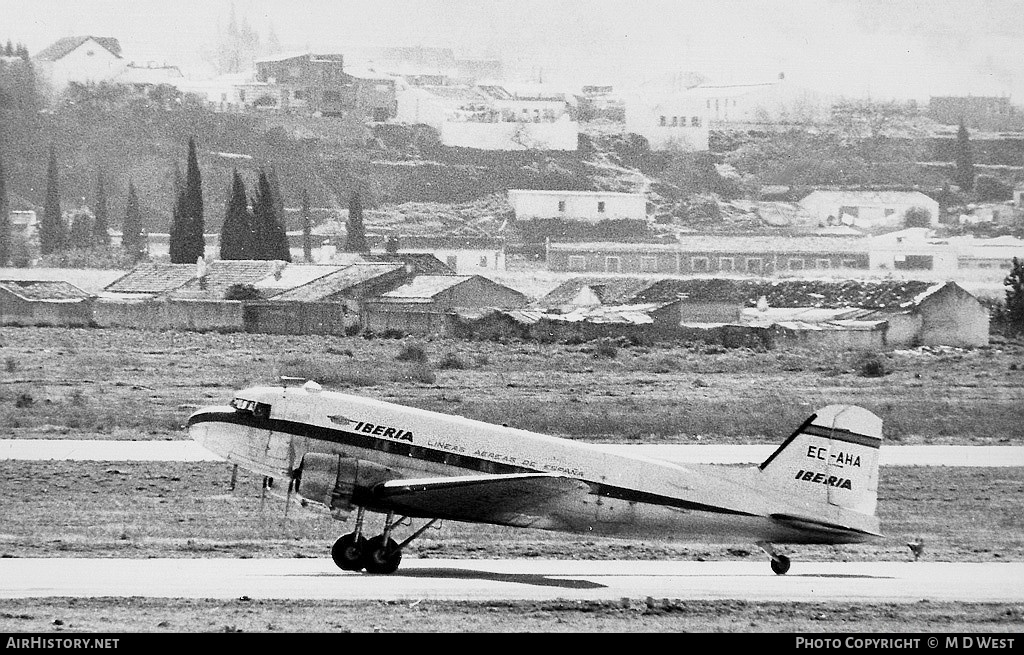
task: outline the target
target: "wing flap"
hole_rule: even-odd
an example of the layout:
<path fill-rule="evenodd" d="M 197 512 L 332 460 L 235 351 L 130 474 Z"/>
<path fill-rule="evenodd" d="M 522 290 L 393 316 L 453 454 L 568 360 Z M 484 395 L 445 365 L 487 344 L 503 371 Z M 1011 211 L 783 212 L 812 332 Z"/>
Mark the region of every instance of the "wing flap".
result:
<path fill-rule="evenodd" d="M 556 473 L 525 473 L 513 474 L 478 475 L 392 480 L 378 484 L 374 489 L 374 496 L 386 507 L 411 516 L 420 516 L 456 520 L 469 520 L 493 522 L 522 522 L 530 517 L 541 517 L 548 513 L 553 503 L 572 495 L 592 493 L 591 486 L 582 480 Z"/>

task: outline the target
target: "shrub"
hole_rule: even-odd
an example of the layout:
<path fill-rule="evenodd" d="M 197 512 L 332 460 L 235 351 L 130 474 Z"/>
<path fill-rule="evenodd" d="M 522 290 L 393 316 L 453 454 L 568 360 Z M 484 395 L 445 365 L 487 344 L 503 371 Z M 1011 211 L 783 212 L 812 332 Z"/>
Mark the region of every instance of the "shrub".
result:
<path fill-rule="evenodd" d="M 594 349 L 594 356 L 599 357 L 615 358 L 617 355 L 619 346 L 611 339 L 606 337 L 604 338 L 598 339 Z"/>
<path fill-rule="evenodd" d="M 451 352 L 447 352 L 442 358 L 438 365 L 439 368 L 444 369 L 457 369 L 459 370 L 467 368 L 467 365 L 457 353 Z"/>
<path fill-rule="evenodd" d="M 885 357 L 879 353 L 871 351 L 865 351 L 858 354 L 854 361 L 854 369 L 859 376 L 866 377 L 881 377 L 888 374 Z"/>
<path fill-rule="evenodd" d="M 260 293 L 252 284 L 236 283 L 228 287 L 224 295 L 224 300 L 257 300 L 263 298 Z"/>
<path fill-rule="evenodd" d="M 425 363 L 428 359 L 427 355 L 422 345 L 415 343 L 404 344 L 402 349 L 396 357 L 398 361 Z"/>

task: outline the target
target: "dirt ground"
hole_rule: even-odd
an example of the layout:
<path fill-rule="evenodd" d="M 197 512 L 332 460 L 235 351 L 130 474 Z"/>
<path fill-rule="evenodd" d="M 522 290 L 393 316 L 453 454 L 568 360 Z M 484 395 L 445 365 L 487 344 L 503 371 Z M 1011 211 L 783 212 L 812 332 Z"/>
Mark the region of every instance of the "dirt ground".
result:
<path fill-rule="evenodd" d="M 1024 345 L 1000 341 L 985 349 L 918 349 L 883 354 L 884 376 L 864 376 L 859 353 L 721 351 L 692 345 L 671 347 L 622 346 L 603 356 L 590 344 L 575 345 L 305 337 L 0 327 L 0 425 L 6 438 L 184 439 L 181 424 L 195 406 L 228 401 L 234 389 L 297 372 L 312 372 L 325 386 L 573 438 L 620 443 L 777 443 L 814 408 L 833 402 L 856 402 L 884 417 L 887 443 L 1024 444 Z M 962 603 L 860 604 L 697 602 L 675 599 L 623 599 L 621 603 L 370 603 L 57 598 L 0 600 L 0 632 L 893 632 L 1022 632 L 1024 606 Z M 0 462 L 0 557 L 322 557 L 344 526 L 312 508 L 289 507 L 274 493 L 261 500 L 259 479 L 242 473 L 232 491 L 228 466 L 214 463 Z M 793 560 L 912 560 L 909 540 L 925 543 L 921 559 L 948 561 L 1021 561 L 1024 557 L 1024 469 L 885 467 L 881 474 L 878 512 L 886 538 L 869 545 L 793 548 Z M 763 557 L 755 546 L 598 540 L 527 530 L 447 523 L 409 545 L 411 557 L 536 557 L 712 560 Z M 424 351 L 428 376 L 410 374 L 395 357 L 412 343 Z"/>

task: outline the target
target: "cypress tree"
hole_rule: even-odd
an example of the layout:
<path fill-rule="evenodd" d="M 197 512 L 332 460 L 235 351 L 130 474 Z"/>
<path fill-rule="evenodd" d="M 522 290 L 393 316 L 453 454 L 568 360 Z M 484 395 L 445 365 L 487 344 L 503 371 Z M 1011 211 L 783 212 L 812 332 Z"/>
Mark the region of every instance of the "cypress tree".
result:
<path fill-rule="evenodd" d="M 10 217 L 10 206 L 9 199 L 6 187 L 6 176 L 2 161 L 0 159 L 0 267 L 6 267 L 11 259 L 12 253 L 12 235 Z"/>
<path fill-rule="evenodd" d="M 305 263 L 312 263 L 312 257 L 311 218 L 308 191 L 303 188 L 302 197 L 302 209 L 301 209 L 303 225 L 303 255 Z"/>
<path fill-rule="evenodd" d="M 261 169 L 259 177 L 257 193 L 253 200 L 253 216 L 255 248 L 257 254 L 256 259 L 291 261 L 290 251 L 286 232 L 276 214 L 274 196 L 267 173 Z"/>
<path fill-rule="evenodd" d="M 349 205 L 349 214 L 344 251 L 362 253 L 368 252 L 369 250 L 365 234 L 365 229 L 363 221 L 363 211 L 361 197 L 358 191 L 351 195 Z"/>
<path fill-rule="evenodd" d="M 108 204 L 104 177 L 102 171 L 98 175 L 96 198 L 96 205 L 92 227 L 93 229 L 93 243 L 97 246 L 106 246 L 110 245 L 109 225 L 108 214 Z"/>
<path fill-rule="evenodd" d="M 272 165 L 267 173 L 267 177 L 277 220 L 283 225 L 287 225 L 284 199 L 282 194 L 278 177 L 275 169 Z"/>
<path fill-rule="evenodd" d="M 185 180 L 177 199 L 172 220 L 170 251 L 171 263 L 194 263 L 205 256 L 203 205 L 201 176 L 196 153 L 194 137 L 189 139 L 187 167 Z"/>
<path fill-rule="evenodd" d="M 47 178 L 47 189 L 42 220 L 40 227 L 40 244 L 41 254 L 45 256 L 63 250 L 66 246 L 66 228 L 61 211 L 57 161 L 54 148 L 51 144 Z"/>
<path fill-rule="evenodd" d="M 129 180 L 128 195 L 122 234 L 122 247 L 134 263 L 140 260 L 144 252 L 143 244 L 141 218 L 136 191 L 132 181 Z"/>
<path fill-rule="evenodd" d="M 1007 330 L 1011 335 L 1024 334 L 1024 260 L 1013 256 L 1011 264 L 1011 272 L 1004 278 Z"/>
<path fill-rule="evenodd" d="M 244 183 L 236 168 L 233 174 L 221 235 L 220 252 L 220 259 L 231 260 L 255 259 L 255 249 L 253 229 L 253 219 L 249 211 Z"/>
<path fill-rule="evenodd" d="M 971 191 L 974 186 L 975 176 L 972 149 L 967 128 L 961 118 L 957 135 L 957 139 L 955 159 L 955 183 L 964 191 Z"/>
<path fill-rule="evenodd" d="M 93 217 L 84 206 L 77 211 L 73 215 L 70 228 L 67 239 L 67 247 L 70 249 L 88 249 L 94 247 Z"/>

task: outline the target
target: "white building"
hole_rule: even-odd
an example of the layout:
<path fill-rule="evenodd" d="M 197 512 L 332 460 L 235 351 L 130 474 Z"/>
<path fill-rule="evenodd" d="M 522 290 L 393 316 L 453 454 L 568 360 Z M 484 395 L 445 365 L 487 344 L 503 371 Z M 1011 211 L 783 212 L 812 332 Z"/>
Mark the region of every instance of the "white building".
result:
<path fill-rule="evenodd" d="M 565 98 L 542 96 L 521 97 L 498 86 L 474 87 L 456 85 L 426 86 L 408 86 L 396 89 L 397 110 L 396 120 L 403 123 L 429 125 L 438 131 L 441 143 L 447 146 L 494 150 L 521 150 L 528 149 L 572 151 L 578 148 L 579 124 L 571 118 Z"/>
<path fill-rule="evenodd" d="M 625 100 L 624 106 L 625 120 L 625 131 L 643 136 L 653 150 L 677 148 L 687 151 L 708 151 L 709 127 L 708 114 L 704 105 L 703 99 L 688 92 L 679 92 L 659 98 L 654 98 L 643 96 L 633 96 Z"/>
<path fill-rule="evenodd" d="M 32 59 L 35 66 L 49 83 L 55 92 L 59 94 L 72 82 L 86 84 L 113 80 L 124 70 L 125 63 L 121 55 L 121 48 L 117 39 L 108 37 L 76 36 L 62 38 L 36 54 Z"/>
<path fill-rule="evenodd" d="M 691 89 L 688 93 L 701 99 L 710 121 L 716 125 L 760 124 L 767 123 L 811 123 L 825 119 L 829 102 L 824 96 L 808 89 L 792 85 L 780 74 L 779 79 L 768 82 L 748 84 L 702 84 Z"/>
<path fill-rule="evenodd" d="M 506 271 L 506 254 L 504 240 L 487 237 L 463 236 L 437 236 L 404 235 L 396 237 L 395 254 L 429 254 L 435 257 L 458 275 L 484 275 Z M 376 239 L 368 237 L 371 242 L 371 253 L 386 254 L 387 250 L 372 243 Z"/>
<path fill-rule="evenodd" d="M 865 191 L 815 190 L 800 201 L 800 205 L 817 218 L 820 224 L 827 225 L 844 224 L 867 230 L 882 229 L 898 229 L 904 227 L 907 211 L 913 208 L 922 208 L 928 212 L 930 226 L 935 227 L 939 226 L 939 203 L 923 193 L 912 191 Z"/>
<path fill-rule="evenodd" d="M 645 194 L 600 191 L 549 190 L 525 190 L 509 189 L 508 198 L 518 220 L 561 218 L 593 222 L 612 219 L 625 219 L 646 220 L 648 216 L 647 211 L 647 200 Z"/>

